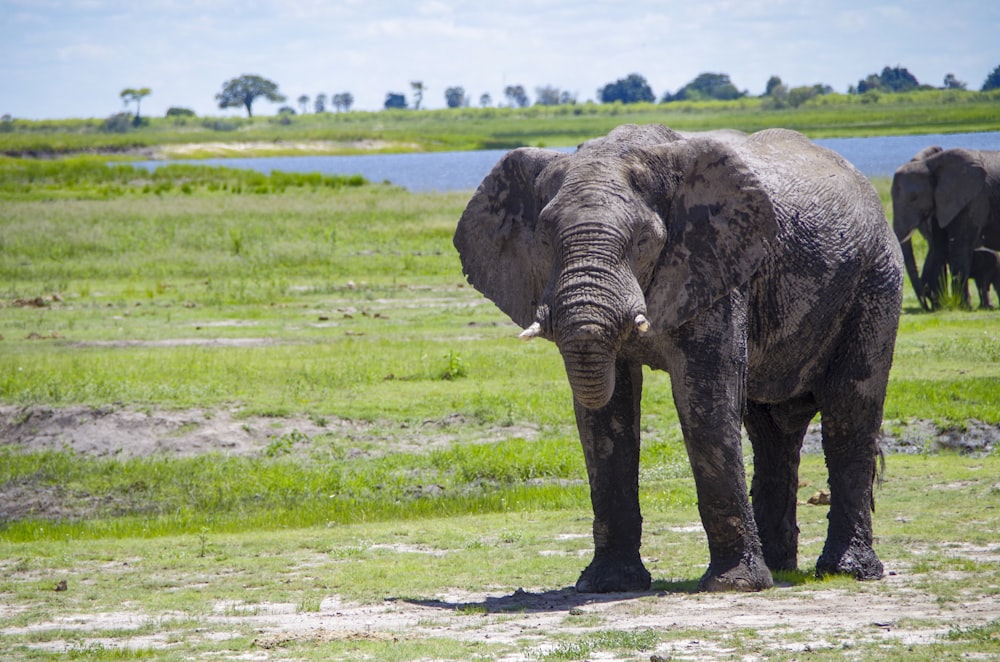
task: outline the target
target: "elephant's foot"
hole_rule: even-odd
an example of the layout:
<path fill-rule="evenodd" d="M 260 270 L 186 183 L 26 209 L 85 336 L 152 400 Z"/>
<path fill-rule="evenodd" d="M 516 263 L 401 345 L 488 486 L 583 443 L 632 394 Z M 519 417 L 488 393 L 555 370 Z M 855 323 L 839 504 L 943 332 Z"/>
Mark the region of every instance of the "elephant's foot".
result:
<path fill-rule="evenodd" d="M 815 574 L 819 577 L 830 575 L 845 575 L 852 576 L 858 580 L 877 580 L 882 578 L 884 573 L 883 565 L 871 546 L 854 541 L 845 548 L 831 548 L 829 541 L 817 563 Z"/>
<path fill-rule="evenodd" d="M 786 537 L 782 545 L 769 544 L 765 541 L 763 548 L 763 555 L 766 566 L 771 572 L 780 571 L 795 570 L 797 567 L 797 535 L 794 537 Z"/>
<path fill-rule="evenodd" d="M 639 592 L 648 590 L 651 584 L 651 576 L 644 566 L 638 553 L 625 557 L 595 557 L 588 567 L 582 572 L 576 584 L 576 592 L 583 593 Z"/>
<path fill-rule="evenodd" d="M 773 587 L 773 577 L 761 558 L 750 558 L 741 560 L 720 570 L 717 566 L 722 564 L 712 564 L 701 579 L 699 583 L 699 590 L 711 592 L 730 591 L 752 592 L 767 589 Z"/>

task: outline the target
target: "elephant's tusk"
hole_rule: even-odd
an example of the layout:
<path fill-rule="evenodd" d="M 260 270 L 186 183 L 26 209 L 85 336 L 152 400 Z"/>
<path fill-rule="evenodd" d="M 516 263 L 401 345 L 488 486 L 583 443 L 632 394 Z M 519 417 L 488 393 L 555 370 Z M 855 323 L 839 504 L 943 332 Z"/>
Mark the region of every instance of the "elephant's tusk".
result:
<path fill-rule="evenodd" d="M 526 341 L 530 340 L 539 335 L 541 331 L 540 323 L 536 322 L 530 326 L 519 334 L 519 338 Z"/>
<path fill-rule="evenodd" d="M 636 327 L 640 334 L 644 334 L 649 331 L 650 327 L 650 323 L 643 314 L 638 314 L 634 320 Z"/>

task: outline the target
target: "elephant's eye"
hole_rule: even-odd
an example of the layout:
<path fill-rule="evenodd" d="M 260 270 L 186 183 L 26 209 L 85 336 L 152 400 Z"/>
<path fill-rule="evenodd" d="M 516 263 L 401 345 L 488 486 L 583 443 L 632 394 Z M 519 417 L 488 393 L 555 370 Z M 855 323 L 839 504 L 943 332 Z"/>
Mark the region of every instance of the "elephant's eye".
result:
<path fill-rule="evenodd" d="M 635 240 L 635 244 L 637 248 L 644 248 L 652 239 L 652 235 L 648 228 L 643 227 L 637 234 Z"/>
<path fill-rule="evenodd" d="M 643 224 L 636 233 L 635 242 L 635 246 L 639 249 L 643 249 L 648 247 L 657 240 L 657 233 L 654 228 L 649 224 Z"/>

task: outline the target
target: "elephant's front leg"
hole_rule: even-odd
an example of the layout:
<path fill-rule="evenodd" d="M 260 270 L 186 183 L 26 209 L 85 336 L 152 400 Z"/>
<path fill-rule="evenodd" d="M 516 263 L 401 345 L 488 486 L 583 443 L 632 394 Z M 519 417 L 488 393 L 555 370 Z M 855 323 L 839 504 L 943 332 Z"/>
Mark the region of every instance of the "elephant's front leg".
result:
<path fill-rule="evenodd" d="M 702 591 L 758 591 L 773 586 L 773 580 L 764 560 L 761 542 L 748 495 L 742 452 L 741 425 L 745 402 L 746 356 L 746 336 L 737 319 L 721 307 L 701 323 L 682 330 L 678 334 L 680 360 L 670 369 L 673 392 L 696 485 L 699 511 L 708 541 L 711 562 L 699 585 Z"/>
<path fill-rule="evenodd" d="M 640 438 L 639 431 L 642 378 L 641 365 L 618 360 L 616 364 L 616 383 L 613 396 L 607 405 L 599 409 L 588 409 L 574 401 L 576 418 L 586 460 L 594 514 L 593 531 L 595 547 L 594 559 L 581 575 L 576 584 L 576 591 L 583 593 L 598 593 L 648 590 L 652 578 L 642 563 L 639 552 L 642 524 L 638 496 L 638 483 Z"/>

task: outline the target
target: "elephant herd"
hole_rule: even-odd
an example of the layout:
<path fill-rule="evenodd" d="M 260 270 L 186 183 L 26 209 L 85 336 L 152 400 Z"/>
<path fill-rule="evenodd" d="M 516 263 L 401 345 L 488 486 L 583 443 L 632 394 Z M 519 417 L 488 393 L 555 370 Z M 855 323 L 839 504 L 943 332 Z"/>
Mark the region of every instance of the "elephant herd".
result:
<path fill-rule="evenodd" d="M 643 366 L 667 372 L 696 487 L 699 513 L 707 536 L 709 564 L 698 586 L 703 590 L 761 590 L 773 585 L 772 571 L 796 569 L 799 531 L 796 514 L 800 453 L 807 428 L 819 413 L 830 492 L 827 537 L 815 567 L 818 575 L 841 574 L 864 580 L 881 578 L 884 568 L 873 547 L 872 516 L 884 401 L 902 305 L 904 265 L 924 306 L 939 305 L 948 269 L 960 291 L 969 277 L 985 282 L 997 272 L 996 255 L 980 248 L 1000 249 L 1000 153 L 929 148 L 898 170 L 893 183 L 894 234 L 873 184 L 841 156 L 790 130 L 770 129 L 750 135 L 732 131 L 685 135 L 659 125 L 625 125 L 568 153 L 538 148 L 517 148 L 500 159 L 475 192 L 457 224 L 454 240 L 467 279 L 523 329 L 521 339 L 542 338 L 555 343 L 564 363 L 588 475 L 593 513 L 594 558 L 575 582 L 578 592 L 647 591 L 652 579 L 640 554 L 643 519 L 638 498 Z M 910 238 L 918 230 L 930 244 L 922 275 L 917 270 Z M 744 428 L 753 450 L 753 472 L 748 485 L 742 447 Z"/>
<path fill-rule="evenodd" d="M 976 283 L 980 307 L 991 308 L 990 287 L 1000 293 L 1000 162 L 1000 152 L 957 148 L 946 150 L 934 145 L 921 151 L 914 158 L 897 169 L 892 182 L 893 227 L 902 249 L 906 270 L 922 308 L 931 309 L 941 306 L 950 288 L 953 297 L 961 306 L 970 307 L 970 300 L 967 283 L 970 278 Z M 917 268 L 911 238 L 916 231 L 927 241 L 927 252 L 922 271 Z"/>

